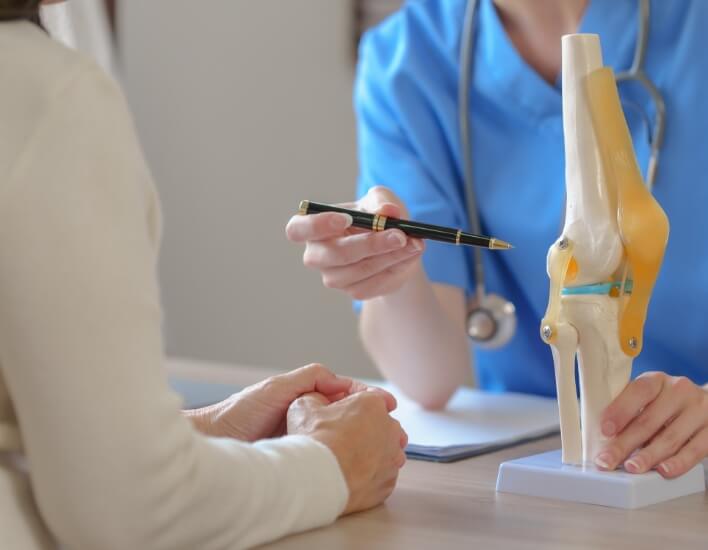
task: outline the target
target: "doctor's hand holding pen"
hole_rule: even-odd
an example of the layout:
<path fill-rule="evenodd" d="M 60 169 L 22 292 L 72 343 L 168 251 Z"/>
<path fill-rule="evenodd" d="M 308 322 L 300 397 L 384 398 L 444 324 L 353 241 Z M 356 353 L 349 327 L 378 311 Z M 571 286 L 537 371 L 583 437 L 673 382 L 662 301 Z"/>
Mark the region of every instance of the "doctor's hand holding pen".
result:
<path fill-rule="evenodd" d="M 419 265 L 424 244 L 421 239 L 410 238 L 397 228 L 378 232 L 361 229 L 352 226 L 352 216 L 335 212 L 323 212 L 308 216 L 294 216 L 287 225 L 286 231 L 289 240 L 306 244 L 303 261 L 306 266 L 320 271 L 324 286 L 344 291 L 356 300 L 364 300 L 389 294 L 397 290 L 408 280 Z M 405 206 L 392 192 L 382 187 L 375 187 L 359 201 L 340 205 L 343 207 L 398 218 L 407 217 Z"/>
<path fill-rule="evenodd" d="M 422 267 L 421 258 L 425 245 L 421 239 L 412 238 L 396 228 L 377 232 L 353 228 L 351 216 L 334 212 L 324 212 L 306 216 L 296 215 L 287 223 L 286 234 L 291 241 L 305 244 L 303 264 L 320 272 L 324 286 L 345 292 L 354 299 L 363 301 L 361 306 L 360 329 L 364 346 L 386 378 L 390 380 L 408 396 L 427 408 L 436 409 L 444 407 L 450 397 L 468 375 L 471 363 L 466 332 L 466 305 L 464 291 L 453 286 L 431 283 Z M 386 187 L 374 187 L 357 202 L 341 205 L 347 208 L 393 217 L 408 218 L 404 204 Z"/>

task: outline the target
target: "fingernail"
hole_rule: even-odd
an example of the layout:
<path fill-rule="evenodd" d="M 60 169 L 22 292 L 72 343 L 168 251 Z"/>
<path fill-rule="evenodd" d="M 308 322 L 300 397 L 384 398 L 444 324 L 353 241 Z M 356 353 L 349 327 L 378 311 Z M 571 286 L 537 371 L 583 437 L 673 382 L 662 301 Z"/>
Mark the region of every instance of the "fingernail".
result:
<path fill-rule="evenodd" d="M 336 216 L 332 216 L 330 222 L 332 229 L 344 229 L 352 225 L 353 219 L 351 215 L 347 214 L 337 214 Z"/>
<path fill-rule="evenodd" d="M 616 428 L 615 424 L 611 421 L 607 421 L 602 424 L 602 428 L 601 428 L 603 435 L 608 436 L 612 436 L 615 434 Z"/>
<path fill-rule="evenodd" d="M 668 462 L 663 462 L 657 467 L 661 470 L 666 474 L 669 474 L 671 470 L 671 468 Z"/>
<path fill-rule="evenodd" d="M 415 239 L 411 240 L 411 245 L 416 252 L 420 252 L 423 248 L 423 243 L 418 240 Z"/>
<path fill-rule="evenodd" d="M 397 231 L 394 231 L 389 234 L 388 238 L 388 242 L 392 245 L 397 247 L 401 247 L 405 245 L 406 241 L 405 236 Z"/>
<path fill-rule="evenodd" d="M 631 473 L 638 473 L 642 470 L 643 460 L 639 457 L 634 457 L 624 462 L 625 469 Z"/>
<path fill-rule="evenodd" d="M 612 456 L 608 453 L 605 452 L 600 454 L 596 457 L 594 461 L 596 465 L 602 468 L 607 470 L 611 469 L 610 464 L 612 460 Z"/>

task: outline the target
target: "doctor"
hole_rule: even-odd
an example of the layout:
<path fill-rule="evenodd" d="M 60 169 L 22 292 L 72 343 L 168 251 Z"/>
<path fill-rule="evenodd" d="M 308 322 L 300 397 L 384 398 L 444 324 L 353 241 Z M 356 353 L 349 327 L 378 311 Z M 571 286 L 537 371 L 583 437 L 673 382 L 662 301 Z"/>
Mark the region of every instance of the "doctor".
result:
<path fill-rule="evenodd" d="M 603 414 L 603 433 L 614 437 L 595 459 L 599 467 L 614 468 L 622 463 L 628 471 L 640 473 L 655 468 L 667 478 L 681 474 L 708 455 L 708 380 L 708 335 L 704 316 L 708 306 L 708 256 L 703 252 L 708 234 L 708 157 L 705 153 L 705 129 L 708 124 L 708 71 L 706 67 L 708 3 L 698 0 L 656 1 L 618 0 L 480 0 L 474 12 L 469 63 L 461 68 L 460 53 L 467 4 L 466 0 L 414 1 L 363 37 L 355 92 L 360 168 L 357 208 L 465 229 L 476 213 L 484 232 L 512 242 L 517 249 L 503 253 L 483 252 L 481 267 L 486 292 L 500 294 L 515 305 L 518 326 L 509 342 L 496 350 L 470 344 L 467 331 L 468 301 L 478 290 L 480 270 L 470 252 L 454 246 L 411 239 L 396 230 L 373 233 L 350 230 L 347 216 L 331 213 L 293 218 L 286 229 L 290 240 L 306 243 L 304 264 L 320 271 L 325 286 L 342 290 L 361 303 L 360 330 L 366 348 L 382 372 L 411 397 L 430 409 L 443 407 L 473 365 L 479 386 L 487 390 L 555 395 L 553 361 L 537 330 L 547 302 L 546 250 L 559 234 L 564 197 L 563 143 L 560 82 L 561 36 L 575 31 L 600 34 L 605 62 L 619 72 L 630 68 L 641 28 L 648 37 L 642 68 L 664 97 L 667 123 L 653 192 L 671 220 L 671 236 L 646 323 L 644 351 L 634 363 L 634 379 Z M 640 165 L 646 171 L 651 153 L 650 139 L 661 119 L 646 89 L 630 82 L 619 85 Z M 470 125 L 472 178 L 465 178 L 465 156 L 457 117 L 460 73 L 471 72 L 466 120 Z M 472 179 L 474 183 L 477 213 L 468 207 Z M 646 24 L 638 25 L 640 7 L 651 12 Z"/>

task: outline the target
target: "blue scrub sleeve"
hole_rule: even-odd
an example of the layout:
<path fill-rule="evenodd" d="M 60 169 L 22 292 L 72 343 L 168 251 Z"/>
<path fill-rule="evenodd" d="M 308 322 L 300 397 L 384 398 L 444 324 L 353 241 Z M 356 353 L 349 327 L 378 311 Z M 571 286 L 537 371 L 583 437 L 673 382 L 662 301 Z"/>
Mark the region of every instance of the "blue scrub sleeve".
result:
<path fill-rule="evenodd" d="M 403 59 L 397 59 L 395 52 L 391 52 L 391 40 L 377 42 L 377 35 L 371 33 L 364 37 L 360 51 L 360 59 L 354 94 L 354 105 L 357 118 L 359 171 L 357 196 L 362 197 L 373 186 L 382 185 L 391 189 L 404 203 L 409 211 L 411 219 L 428 223 L 464 228 L 467 224 L 464 203 L 451 154 L 444 147 L 448 141 L 432 110 L 415 85 Z M 422 263 L 432 282 L 456 286 L 469 293 L 473 287 L 466 249 L 448 244 L 427 241 Z M 414 145 L 408 136 L 425 136 L 427 143 L 420 142 Z"/>

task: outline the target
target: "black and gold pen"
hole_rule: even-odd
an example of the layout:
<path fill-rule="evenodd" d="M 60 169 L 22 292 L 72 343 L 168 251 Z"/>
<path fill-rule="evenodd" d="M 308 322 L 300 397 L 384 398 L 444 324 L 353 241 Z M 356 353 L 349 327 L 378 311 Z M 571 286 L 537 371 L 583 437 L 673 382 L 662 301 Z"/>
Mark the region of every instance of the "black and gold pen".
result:
<path fill-rule="evenodd" d="M 389 229 L 397 229 L 414 238 L 427 239 L 461 245 L 466 245 L 498 250 L 506 250 L 514 247 L 511 244 L 496 238 L 468 233 L 452 228 L 406 220 L 342 208 L 336 206 L 304 200 L 299 204 L 299 211 L 301 215 L 315 214 L 325 212 L 336 212 L 350 215 L 353 220 L 353 226 L 374 231 L 383 231 Z"/>

